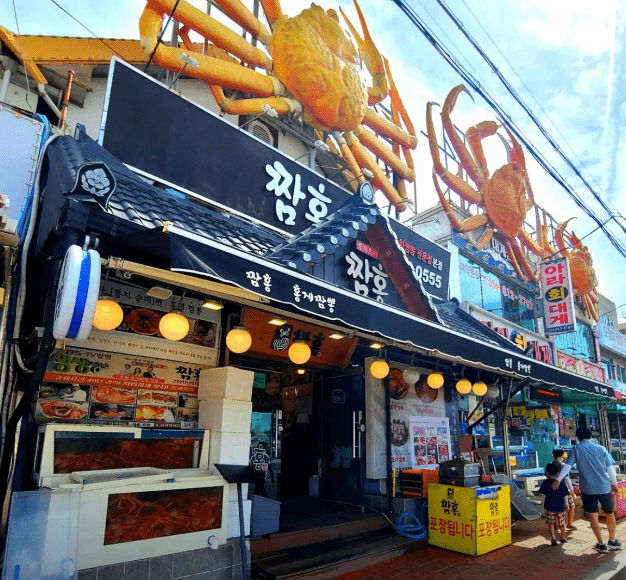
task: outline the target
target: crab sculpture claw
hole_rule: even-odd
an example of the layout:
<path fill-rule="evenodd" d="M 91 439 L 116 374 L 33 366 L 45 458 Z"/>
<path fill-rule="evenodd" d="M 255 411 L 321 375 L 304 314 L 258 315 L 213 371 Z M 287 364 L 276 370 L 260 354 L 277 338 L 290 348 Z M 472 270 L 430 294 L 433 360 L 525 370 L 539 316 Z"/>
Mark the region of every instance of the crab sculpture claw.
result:
<path fill-rule="evenodd" d="M 555 232 L 555 242 L 560 254 L 568 260 L 575 295 L 580 298 L 583 306 L 590 318 L 599 322 L 599 314 L 598 310 L 599 296 L 596 288 L 598 283 L 591 254 L 588 249 L 574 233 L 566 233 L 567 226 L 573 217 L 566 221 L 559 224 Z"/>
<path fill-rule="evenodd" d="M 362 57 L 366 67 L 372 77 L 373 86 L 368 88 L 368 105 L 374 105 L 382 101 L 389 94 L 389 85 L 385 73 L 385 67 L 384 60 L 374 43 L 369 33 L 368 27 L 361 10 L 356 1 L 354 3 L 363 33 L 363 39 L 359 34 L 346 15 L 340 7 L 340 11 L 353 36 L 357 43 Z"/>
<path fill-rule="evenodd" d="M 536 279 L 536 274 L 522 246 L 536 256 L 544 258 L 548 252 L 542 240 L 535 240 L 524 230 L 526 214 L 534 205 L 534 196 L 529 181 L 522 149 L 512 133 L 504 126 L 509 141 L 497 132 L 501 125 L 491 120 L 483 121 L 467 129 L 465 135 L 468 140 L 466 144 L 451 118 L 458 97 L 468 90 L 462 84 L 453 88 L 444 101 L 441 114 L 443 129 L 456 155 L 459 170 L 455 173 L 448 170 L 442 161 L 432 116 L 432 103 L 428 103 L 426 109 L 427 133 L 432 160 L 434 185 L 442 206 L 452 226 L 462 234 L 475 230 L 483 230 L 474 245 L 480 249 L 487 245 L 496 231 L 501 234 L 511 264 L 519 279 Z M 490 173 L 482 144 L 483 140 L 494 135 L 499 135 L 507 151 L 507 163 Z M 466 202 L 477 207 L 477 212 L 463 220 L 459 219 L 441 188 L 439 180 Z M 464 172 L 468 179 L 463 178 Z"/>

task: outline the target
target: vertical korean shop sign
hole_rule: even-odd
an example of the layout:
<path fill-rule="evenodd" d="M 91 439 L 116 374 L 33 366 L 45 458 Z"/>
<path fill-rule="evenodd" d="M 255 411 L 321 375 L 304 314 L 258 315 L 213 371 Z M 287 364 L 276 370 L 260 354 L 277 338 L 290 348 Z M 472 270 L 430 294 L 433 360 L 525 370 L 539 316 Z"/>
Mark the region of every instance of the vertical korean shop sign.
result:
<path fill-rule="evenodd" d="M 546 262 L 541 264 L 541 286 L 545 317 L 545 333 L 551 335 L 574 332 L 576 328 L 576 321 L 574 305 L 574 296 L 572 288 L 569 264 L 566 257 Z"/>

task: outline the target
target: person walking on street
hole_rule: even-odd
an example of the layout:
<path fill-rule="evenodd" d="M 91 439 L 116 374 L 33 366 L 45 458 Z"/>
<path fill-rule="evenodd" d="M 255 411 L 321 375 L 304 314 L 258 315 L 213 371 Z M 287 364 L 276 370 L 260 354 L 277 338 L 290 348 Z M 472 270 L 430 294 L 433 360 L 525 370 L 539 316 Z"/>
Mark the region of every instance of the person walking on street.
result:
<path fill-rule="evenodd" d="M 546 518 L 552 546 L 558 545 L 555 532 L 560 531 L 560 540 L 562 544 L 567 543 L 566 534 L 565 514 L 567 507 L 567 503 L 566 499 L 570 492 L 563 481 L 557 488 L 553 490 L 553 483 L 560 471 L 560 466 L 553 462 L 546 465 L 546 478 L 542 483 L 538 493 L 545 495 L 544 507 L 546 511 Z"/>
<path fill-rule="evenodd" d="M 573 531 L 578 529 L 574 526 L 575 516 L 575 511 L 574 488 L 569 476 L 565 476 L 563 480 L 569 492 L 566 499 L 567 503 L 566 514 L 567 530 Z M 565 456 L 564 450 L 560 448 L 554 448 L 552 452 L 554 460 L 553 462 L 558 468 L 560 473 Z"/>
<path fill-rule="evenodd" d="M 624 547 L 616 538 L 616 523 L 611 492 L 617 492 L 617 482 L 614 460 L 604 447 L 590 441 L 592 432 L 586 427 L 579 427 L 576 431 L 576 436 L 579 441 L 572 449 L 564 463 L 560 472 L 552 485 L 555 490 L 560 486 L 560 482 L 568 475 L 575 464 L 579 474 L 579 487 L 581 491 L 584 510 L 589 516 L 591 528 L 597 540 L 597 544 L 592 548 L 599 552 L 606 553 L 610 550 L 620 550 Z M 600 504 L 604 512 L 609 535 L 609 541 L 604 544 L 599 521 L 598 504 Z"/>

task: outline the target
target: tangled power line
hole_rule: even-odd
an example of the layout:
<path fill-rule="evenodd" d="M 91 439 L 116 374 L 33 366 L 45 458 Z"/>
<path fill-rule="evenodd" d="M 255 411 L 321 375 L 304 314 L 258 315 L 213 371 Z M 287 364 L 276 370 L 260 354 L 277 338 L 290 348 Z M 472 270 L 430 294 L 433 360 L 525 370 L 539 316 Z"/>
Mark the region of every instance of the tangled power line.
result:
<path fill-rule="evenodd" d="M 587 204 L 551 163 L 536 148 L 523 133 L 518 125 L 488 91 L 439 40 L 425 22 L 405 0 L 392 0 L 403 12 L 414 26 L 418 29 L 450 66 L 454 69 L 473 90 L 478 93 L 505 122 L 509 129 L 527 149 L 540 166 L 563 188 L 574 201 L 598 226 L 621 255 L 626 257 L 626 248 L 606 226 L 613 220 L 626 235 L 626 224 L 617 220 L 622 217 L 613 211 L 570 159 L 521 98 L 502 73 L 443 0 L 436 0 L 440 6 L 498 78 L 509 93 L 522 108 L 555 151 L 567 165 L 579 178 L 610 217 L 603 221 Z"/>

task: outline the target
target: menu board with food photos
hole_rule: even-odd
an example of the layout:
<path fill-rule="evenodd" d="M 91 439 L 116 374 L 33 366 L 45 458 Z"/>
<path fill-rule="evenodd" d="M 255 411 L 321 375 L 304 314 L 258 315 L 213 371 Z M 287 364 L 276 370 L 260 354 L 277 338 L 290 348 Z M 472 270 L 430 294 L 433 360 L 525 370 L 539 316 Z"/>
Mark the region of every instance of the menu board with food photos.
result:
<path fill-rule="evenodd" d="M 72 348 L 68 348 L 51 355 L 39 391 L 34 414 L 37 421 L 64 421 L 88 423 L 133 424 L 142 427 L 160 427 L 197 428 L 199 406 L 197 397 L 199 373 L 205 366 L 139 356 Z"/>
<path fill-rule="evenodd" d="M 451 448 L 450 431 L 448 418 L 444 417 L 434 418 L 414 417 L 410 419 L 409 430 L 409 444 L 411 448 L 411 464 L 413 468 L 422 469 L 438 469 L 438 464 L 444 461 L 451 459 Z"/>
<path fill-rule="evenodd" d="M 392 362 L 388 380 L 390 392 L 391 420 L 392 464 L 394 468 L 406 469 L 412 467 L 415 451 L 411 443 L 411 434 L 410 427 L 411 421 L 422 418 L 427 419 L 431 417 L 443 418 L 445 414 L 445 406 L 443 390 L 430 388 L 425 382 L 429 371 L 424 370 L 417 382 L 413 384 L 407 383 L 403 377 L 403 371 L 408 365 Z M 432 461 L 432 455 L 424 454 L 425 462 Z M 380 380 L 382 390 L 384 390 L 384 380 Z"/>

